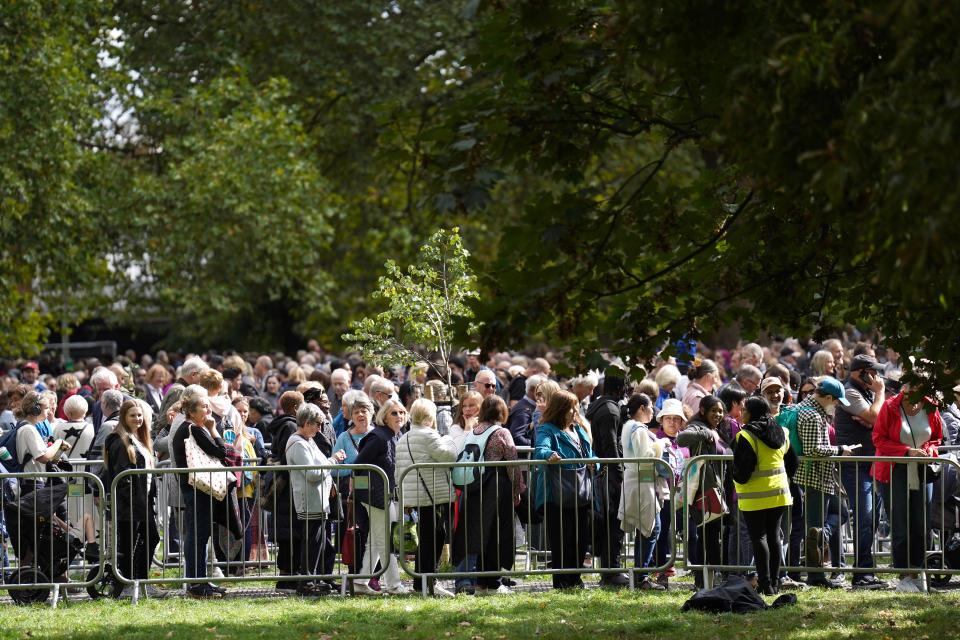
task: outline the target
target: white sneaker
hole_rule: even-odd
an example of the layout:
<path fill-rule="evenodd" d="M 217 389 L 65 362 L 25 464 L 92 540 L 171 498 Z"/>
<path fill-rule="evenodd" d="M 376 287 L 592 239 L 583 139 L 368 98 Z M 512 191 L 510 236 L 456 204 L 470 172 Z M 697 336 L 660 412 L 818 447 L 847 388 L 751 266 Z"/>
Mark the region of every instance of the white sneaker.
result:
<path fill-rule="evenodd" d="M 456 595 L 452 592 L 439 585 L 434 585 L 433 591 L 434 597 L 448 598 L 452 598 Z"/>
<path fill-rule="evenodd" d="M 513 594 L 516 592 L 512 588 L 502 584 L 494 591 L 498 594 Z"/>
<path fill-rule="evenodd" d="M 214 578 L 225 578 L 222 569 L 218 566 L 213 566 L 209 573 L 209 577 Z"/>
<path fill-rule="evenodd" d="M 119 598 L 133 598 L 136 592 L 136 590 L 133 585 L 125 585 L 121 592 Z"/>
<path fill-rule="evenodd" d="M 913 579 L 908 577 L 905 577 L 900 579 L 896 590 L 899 592 L 908 593 L 919 593 L 920 589 Z"/>
<path fill-rule="evenodd" d="M 361 595 L 380 596 L 385 594 L 381 591 L 376 590 L 369 586 L 369 584 L 361 581 L 354 581 L 353 590 L 354 595 Z"/>
<path fill-rule="evenodd" d="M 411 594 L 412 590 L 402 584 L 399 584 L 393 587 L 389 587 L 381 588 L 381 592 L 392 595 L 404 595 Z"/>

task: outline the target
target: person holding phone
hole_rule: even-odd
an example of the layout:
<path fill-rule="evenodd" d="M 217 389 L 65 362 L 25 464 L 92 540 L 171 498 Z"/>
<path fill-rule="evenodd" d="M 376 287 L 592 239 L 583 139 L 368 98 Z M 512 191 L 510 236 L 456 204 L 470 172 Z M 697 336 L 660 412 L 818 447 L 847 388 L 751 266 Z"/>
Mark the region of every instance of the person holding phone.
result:
<path fill-rule="evenodd" d="M 873 429 L 878 414 L 886 399 L 883 381 L 879 374 L 883 367 L 870 355 L 860 354 L 853 357 L 849 367 L 850 375 L 844 382 L 844 391 L 850 406 L 839 405 L 834 418 L 837 445 L 860 445 L 853 455 L 862 456 L 874 456 L 876 451 L 873 440 Z M 875 510 L 879 505 L 874 502 L 873 481 L 870 474 L 871 462 L 841 463 L 839 470 L 840 480 L 848 497 L 853 519 L 855 566 L 859 568 L 873 568 L 874 516 Z M 886 582 L 869 573 L 856 573 L 853 579 L 853 587 L 863 589 L 881 589 L 888 586 Z"/>

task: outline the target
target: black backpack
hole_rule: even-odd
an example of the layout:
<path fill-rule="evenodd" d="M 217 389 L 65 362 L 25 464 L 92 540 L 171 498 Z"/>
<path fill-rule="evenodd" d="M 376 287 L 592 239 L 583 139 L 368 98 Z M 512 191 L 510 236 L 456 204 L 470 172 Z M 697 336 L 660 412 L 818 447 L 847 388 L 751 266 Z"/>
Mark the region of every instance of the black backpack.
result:
<path fill-rule="evenodd" d="M 693 609 L 713 613 L 724 613 L 728 612 L 743 613 L 765 610 L 769 608 L 777 608 L 798 602 L 795 594 L 784 594 L 777 598 L 772 605 L 767 605 L 759 595 L 754 587 L 741 576 L 730 576 L 727 581 L 716 587 L 711 589 L 700 590 L 684 604 L 681 610 L 686 611 Z"/>
<path fill-rule="evenodd" d="M 9 460 L 0 462 L 8 473 L 19 473 L 23 472 L 24 464 L 33 457 L 28 453 L 23 461 L 20 461 L 16 446 L 17 434 L 19 429 L 24 425 L 30 425 L 25 421 L 21 421 L 0 437 L 0 447 L 6 447 L 11 457 Z"/>

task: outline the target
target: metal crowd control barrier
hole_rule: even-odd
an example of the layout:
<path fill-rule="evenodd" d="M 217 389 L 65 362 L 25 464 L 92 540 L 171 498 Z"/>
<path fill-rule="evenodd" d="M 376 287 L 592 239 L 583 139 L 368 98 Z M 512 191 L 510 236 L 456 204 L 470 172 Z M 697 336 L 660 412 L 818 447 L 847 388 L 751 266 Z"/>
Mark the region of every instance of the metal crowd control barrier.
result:
<path fill-rule="evenodd" d="M 83 562 L 83 550 L 85 539 L 95 537 L 94 528 L 103 524 L 104 513 L 102 506 L 90 504 L 92 513 L 84 510 L 83 501 L 87 491 L 104 491 L 100 479 L 92 473 L 80 471 L 49 472 L 0 473 L 3 509 L 0 515 L 0 539 L 8 535 L 11 545 L 3 550 L 0 589 L 8 590 L 12 599 L 19 604 L 45 602 L 52 591 L 53 595 L 52 605 L 56 608 L 63 588 L 81 588 L 94 589 L 103 577 L 103 552 L 96 563 Z M 69 575 L 79 573 L 84 577 L 80 580 L 71 579 Z M 79 522 L 71 518 L 71 513 L 79 514 Z M 79 554 L 81 562 L 75 561 Z"/>
<path fill-rule="evenodd" d="M 802 572 L 818 574 L 835 573 L 870 575 L 878 573 L 920 574 L 933 584 L 946 584 L 952 575 L 960 573 L 960 495 L 956 478 L 960 475 L 960 466 L 953 456 L 934 458 L 870 456 L 836 456 L 832 457 L 800 457 L 799 464 L 815 463 L 837 465 L 828 473 L 835 488 L 831 496 L 791 482 L 793 503 L 781 525 L 781 572 L 795 575 Z M 713 571 L 752 571 L 755 566 L 749 562 L 723 562 L 728 557 L 721 538 L 721 558 L 704 557 L 703 525 L 693 524 L 691 500 L 683 501 L 683 548 L 686 568 L 703 572 L 703 585 L 711 585 Z M 917 465 L 917 488 L 907 501 L 922 497 L 923 501 L 911 515 L 901 496 L 891 497 L 892 484 L 879 483 L 870 475 L 869 466 L 876 462 Z M 728 455 L 703 455 L 685 460 L 681 495 L 689 497 L 689 483 L 694 474 L 699 474 L 699 487 L 709 463 L 728 465 L 733 459 Z M 918 530 L 923 538 L 921 549 L 911 551 L 906 564 L 893 558 L 894 549 L 884 550 L 883 545 L 911 548 Z M 731 504 L 720 520 L 722 527 L 730 527 L 731 535 L 740 535 L 739 514 Z M 941 470 L 940 481 L 924 483 L 927 465 L 940 464 Z M 824 561 L 829 556 L 831 566 L 810 564 L 817 554 Z M 920 493 L 920 486 L 933 485 L 933 491 Z M 811 538 L 814 544 L 807 541 L 811 526 L 818 530 Z M 696 539 L 701 551 L 696 551 L 690 547 Z M 911 526 L 911 520 L 919 517 L 922 524 Z M 862 551 L 869 539 L 869 554 Z M 890 535 L 880 534 L 883 529 L 890 529 Z M 888 559 L 888 564 L 880 565 L 879 559 Z M 818 497 L 817 503 L 805 504 Z"/>
<path fill-rule="evenodd" d="M 189 496 L 177 495 L 181 500 L 193 498 L 194 511 L 204 510 L 199 519 L 195 517 L 189 522 L 188 505 L 172 506 L 173 512 L 182 511 L 172 518 L 177 524 L 179 551 L 170 550 L 171 540 L 163 535 L 161 575 L 152 578 L 145 574 L 142 560 L 137 571 L 129 561 L 120 562 L 123 550 L 133 549 L 135 558 L 138 543 L 144 540 L 143 532 L 134 527 L 121 525 L 118 519 L 119 508 L 110 509 L 111 530 L 115 533 L 110 557 L 114 576 L 124 584 L 134 586 L 134 602 L 139 598 L 139 586 L 174 582 L 188 585 L 193 584 L 232 582 L 255 582 L 267 579 L 295 584 L 304 581 L 344 579 L 340 593 L 346 594 L 348 580 L 377 578 L 387 570 L 386 562 L 380 569 L 364 573 L 330 571 L 318 573 L 280 573 L 293 567 L 278 562 L 250 561 L 251 540 L 221 526 L 221 530 L 214 527 L 215 509 L 227 509 L 224 501 L 230 502 L 229 492 L 223 502 L 191 485 Z M 132 476 L 146 476 L 175 479 L 176 484 L 157 480 L 158 494 L 157 504 L 173 504 L 171 492 L 180 495 L 179 477 L 193 473 L 232 474 L 248 472 L 255 474 L 273 473 L 275 483 L 278 472 L 307 474 L 312 471 L 330 471 L 371 472 L 380 476 L 385 491 L 385 504 L 390 503 L 387 494 L 389 484 L 384 471 L 377 466 L 364 464 L 332 464 L 311 466 L 281 465 L 206 468 L 200 469 L 177 468 L 129 469 L 115 476 L 110 488 L 111 504 L 117 505 L 119 485 Z M 283 554 L 294 563 L 301 550 L 292 548 L 293 532 L 298 520 L 293 491 L 283 489 L 272 491 L 264 507 L 258 489 L 250 499 L 251 505 L 237 504 L 243 535 L 250 530 L 253 503 L 271 516 L 260 521 L 260 531 L 273 531 L 276 537 L 278 558 Z M 197 575 L 187 576 L 186 535 L 192 531 L 193 540 L 204 539 L 197 547 L 197 563 L 204 562 L 189 572 Z M 335 557 L 340 547 L 331 549 L 325 545 L 330 539 L 330 528 L 337 519 L 327 517 L 325 521 L 320 549 L 307 547 L 304 551 L 331 554 Z M 391 529 L 389 510 L 384 510 L 384 528 L 388 536 Z M 206 565 L 221 568 L 222 576 L 207 575 Z M 170 532 L 168 513 L 157 525 Z M 128 494 L 129 512 L 133 511 L 135 496 Z M 277 522 L 281 511 L 285 512 L 286 522 Z M 202 552 L 208 545 L 213 547 L 212 554 Z M 288 537 L 278 532 L 282 529 L 291 532 Z M 211 522 L 209 534 L 206 529 L 207 522 Z M 140 575 L 126 575 L 124 568 L 129 572 Z M 245 569 L 257 569 L 248 574 Z"/>
<path fill-rule="evenodd" d="M 445 463 L 416 463 L 397 472 L 400 505 L 425 508 L 434 521 L 425 523 L 422 514 L 419 525 L 420 554 L 427 553 L 426 561 L 418 557 L 417 566 L 411 567 L 404 554 L 399 554 L 402 568 L 420 582 L 422 594 L 427 595 L 430 581 L 440 578 L 498 578 L 502 576 L 569 575 L 576 581 L 582 573 L 607 575 L 627 573 L 631 589 L 637 576 L 665 570 L 675 562 L 674 519 L 662 534 L 648 536 L 647 544 L 655 546 L 662 538 L 671 541 L 665 563 L 637 563 L 643 543 L 637 541 L 632 567 L 624 560 L 622 537 L 617 517 L 620 507 L 620 486 L 611 479 L 611 471 L 591 474 L 591 486 L 584 492 L 583 474 L 576 476 L 576 467 L 612 465 L 627 471 L 625 484 L 635 505 L 631 513 L 644 511 L 653 527 L 651 512 L 659 512 L 658 490 L 669 499 L 674 493 L 674 475 L 668 464 L 659 458 L 589 459 L 577 458 L 554 463 L 538 460 L 494 461 Z M 436 538 L 433 528 L 446 529 L 446 537 L 464 558 L 457 566 L 446 570 L 436 566 L 444 536 L 441 530 Z M 474 490 L 456 490 L 451 479 L 455 468 L 479 468 L 483 478 Z M 523 469 L 526 498 L 514 510 L 512 481 L 507 475 L 510 469 Z M 605 541 L 613 541 L 607 557 L 607 567 L 583 567 L 583 561 L 588 545 L 595 560 Z M 546 483 L 560 490 L 559 498 L 550 490 L 551 505 L 536 509 L 537 503 L 546 502 Z M 522 522 L 524 538 L 518 545 L 514 533 Z M 474 571 L 470 566 L 473 549 L 481 559 Z M 433 496 L 430 486 L 444 498 L 451 497 L 449 506 Z M 514 566 L 518 556 L 523 559 L 523 569 L 504 568 L 503 564 Z M 599 507 L 605 495 L 616 501 Z M 509 510 L 502 508 L 505 496 L 509 496 Z M 437 512 L 451 514 L 436 522 Z M 550 473 L 559 476 L 551 484 Z M 562 480 L 563 472 L 575 471 Z M 547 520 L 544 528 L 538 518 Z M 426 546 L 435 541 L 433 549 Z M 486 476 L 486 471 L 498 470 Z"/>

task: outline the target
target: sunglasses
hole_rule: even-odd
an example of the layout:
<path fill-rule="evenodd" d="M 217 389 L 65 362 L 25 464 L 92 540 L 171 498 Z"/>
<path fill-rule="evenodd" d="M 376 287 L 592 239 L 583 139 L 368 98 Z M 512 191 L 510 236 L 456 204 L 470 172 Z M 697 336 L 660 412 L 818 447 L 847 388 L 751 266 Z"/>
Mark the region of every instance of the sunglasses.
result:
<path fill-rule="evenodd" d="M 496 384 L 494 383 L 485 383 L 483 386 L 488 389 L 495 388 L 496 388 Z"/>

